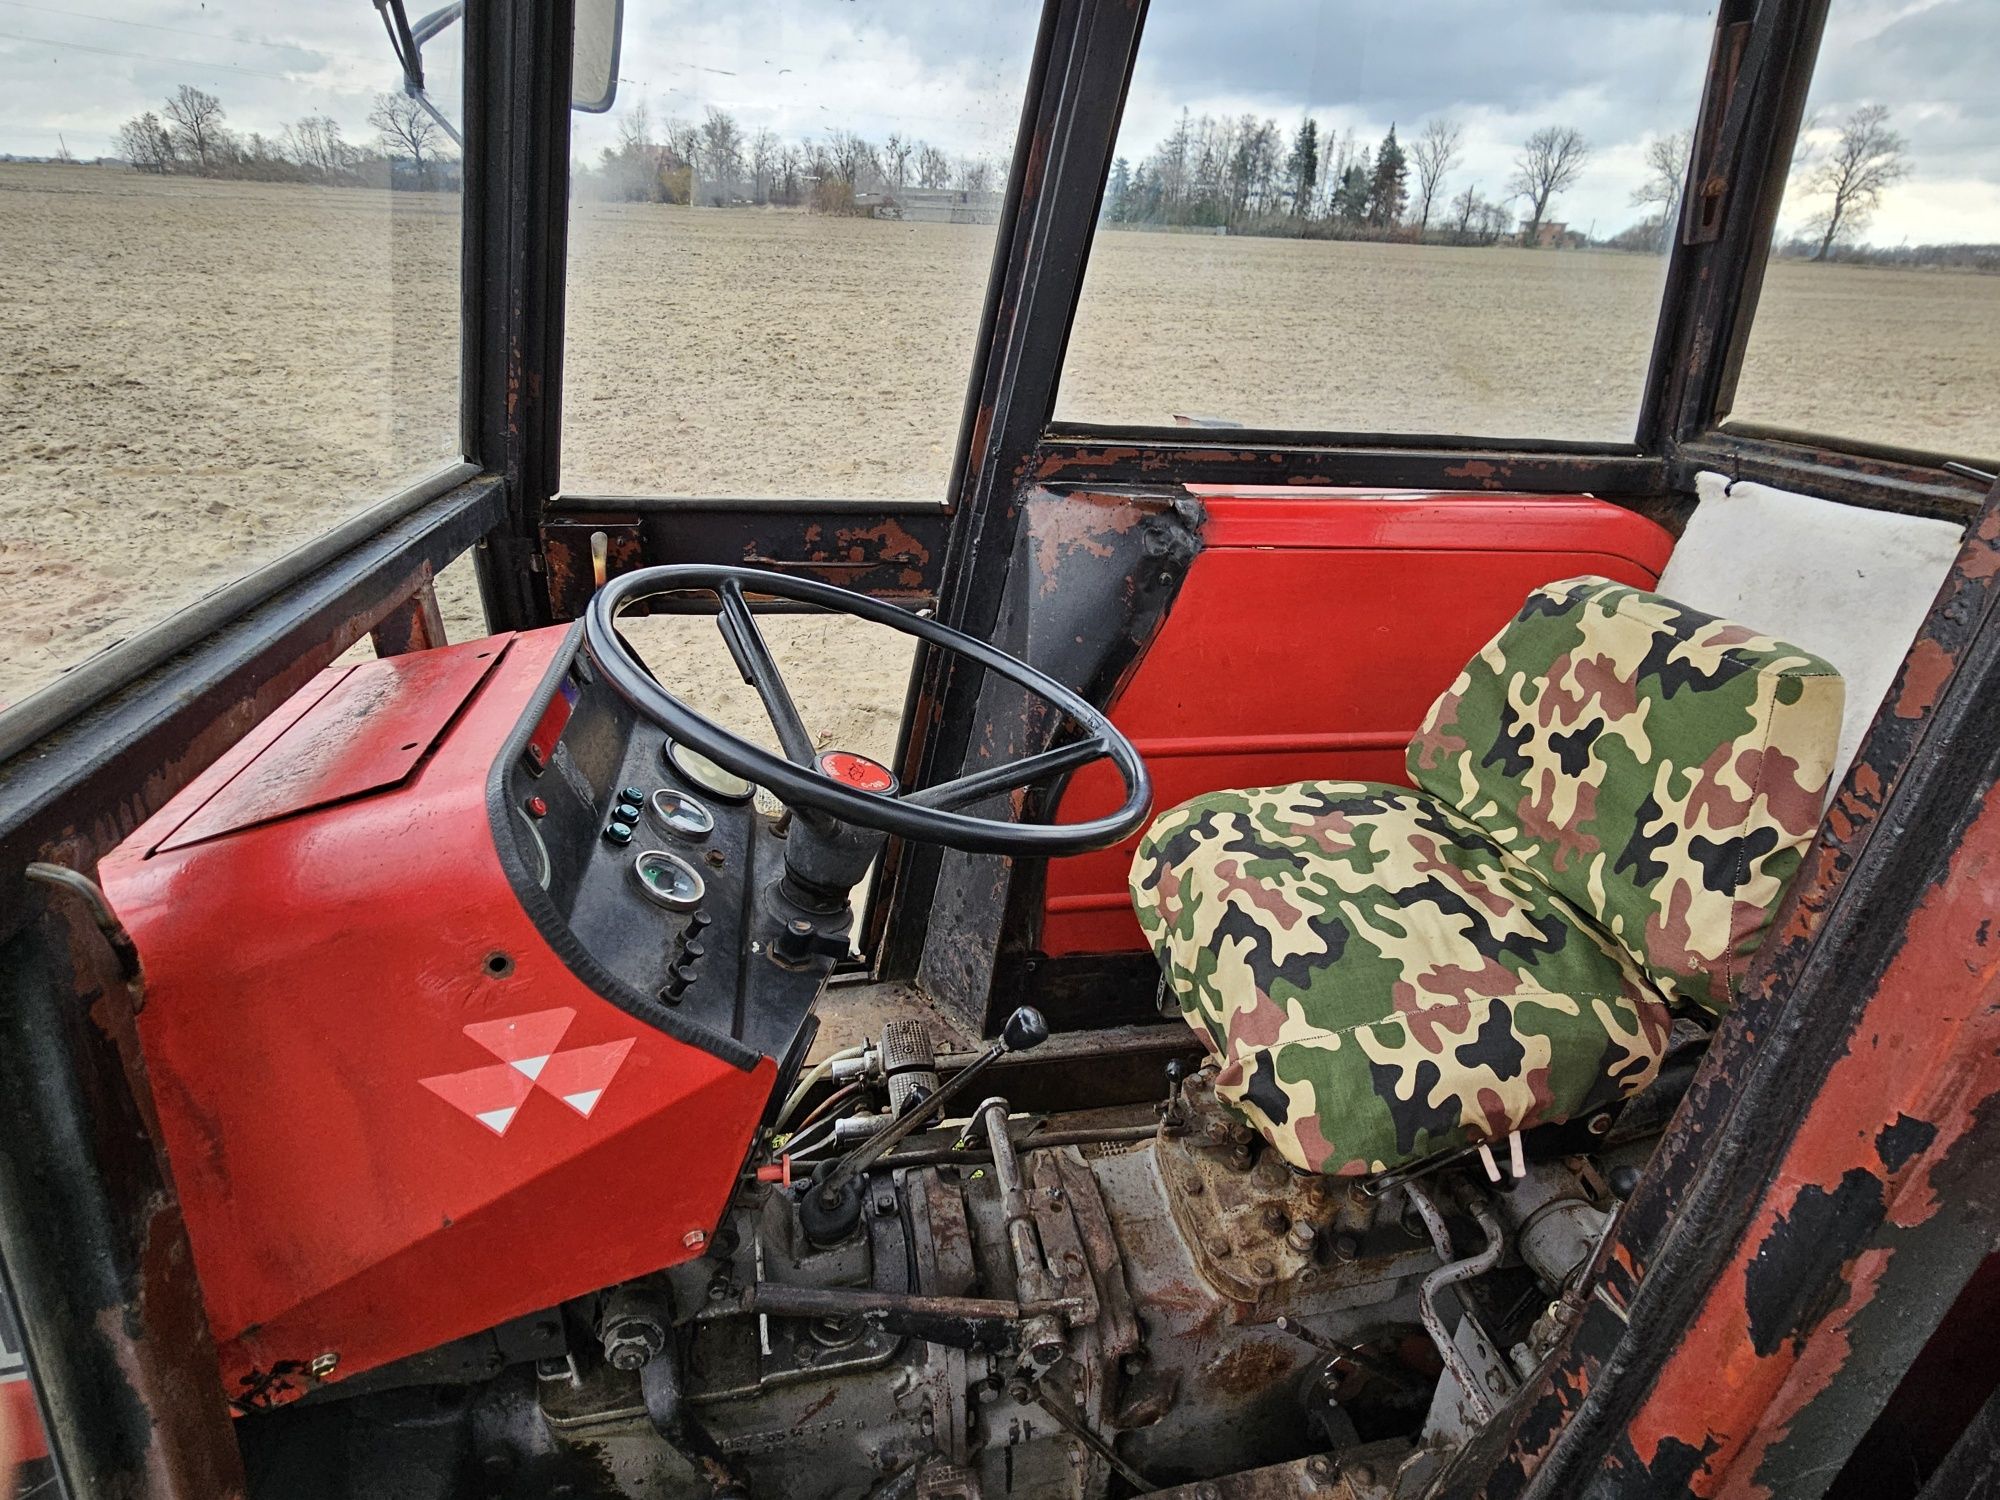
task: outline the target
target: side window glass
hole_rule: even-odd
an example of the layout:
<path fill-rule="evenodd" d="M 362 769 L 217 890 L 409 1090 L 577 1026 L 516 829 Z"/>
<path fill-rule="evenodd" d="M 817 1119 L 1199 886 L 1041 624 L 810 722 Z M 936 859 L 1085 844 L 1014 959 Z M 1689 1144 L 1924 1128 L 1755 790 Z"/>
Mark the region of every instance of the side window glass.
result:
<path fill-rule="evenodd" d="M 0 431 L 0 691 L 2 706 L 459 457 L 460 162 L 444 123 L 414 108 L 373 7 L 329 0 L 281 7 L 171 7 L 105 0 L 80 10 L 17 6 L 0 47 L 0 341 L 6 416 Z M 426 50 L 431 95 L 448 123 L 458 117 L 461 67 L 456 27 Z"/>
<path fill-rule="evenodd" d="M 1744 422 L 1971 458 L 2000 458 L 2000 102 L 1991 83 L 2000 48 L 1991 8 L 1967 1 L 1926 6 L 1871 6 L 1837 0 L 1829 19 L 1730 415 Z"/>

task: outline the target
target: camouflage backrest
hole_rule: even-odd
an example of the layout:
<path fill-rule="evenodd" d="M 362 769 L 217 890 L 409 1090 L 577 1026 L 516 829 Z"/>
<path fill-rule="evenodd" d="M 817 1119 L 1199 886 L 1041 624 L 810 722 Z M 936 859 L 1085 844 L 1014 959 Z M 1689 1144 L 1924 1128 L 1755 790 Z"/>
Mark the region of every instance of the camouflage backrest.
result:
<path fill-rule="evenodd" d="M 1408 751 L 1408 769 L 1417 784 L 1480 825 L 1508 854 L 1597 921 L 1633 954 L 1668 999 L 1719 1014 L 1731 1003 L 1818 820 L 1840 730 L 1843 689 L 1838 671 L 1810 652 L 1651 594 L 1591 576 L 1553 583 L 1537 591 L 1436 702 Z"/>

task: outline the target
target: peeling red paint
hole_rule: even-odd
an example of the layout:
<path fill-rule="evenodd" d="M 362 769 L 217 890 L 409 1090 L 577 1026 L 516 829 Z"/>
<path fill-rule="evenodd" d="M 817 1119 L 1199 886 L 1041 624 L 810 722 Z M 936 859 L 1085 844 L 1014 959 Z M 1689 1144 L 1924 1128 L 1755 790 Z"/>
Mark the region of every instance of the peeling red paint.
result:
<path fill-rule="evenodd" d="M 1893 711 L 1898 717 L 1912 719 L 1920 717 L 1935 700 L 1944 682 L 1950 677 L 1953 661 L 1935 641 L 1925 640 L 1917 643 L 1907 658 L 1901 677 L 1901 686 Z"/>

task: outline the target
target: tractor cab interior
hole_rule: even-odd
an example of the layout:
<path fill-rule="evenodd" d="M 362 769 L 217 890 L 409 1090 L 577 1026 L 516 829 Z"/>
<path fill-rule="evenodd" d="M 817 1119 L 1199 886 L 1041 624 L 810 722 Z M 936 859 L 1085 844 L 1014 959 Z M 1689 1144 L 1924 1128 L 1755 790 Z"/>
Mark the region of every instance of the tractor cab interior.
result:
<path fill-rule="evenodd" d="M 464 57 L 463 460 L 231 594 L 135 637 L 0 716 L 0 1303 L 19 1326 L 38 1437 L 25 1478 L 79 1496 L 1196 1497 L 1918 1493 L 2000 1380 L 1993 1350 L 1972 1349 L 2000 1207 L 1972 1187 L 1993 1162 L 1999 975 L 1984 943 L 1999 880 L 2000 497 L 1984 451 L 1890 447 L 1729 420 L 1820 42 L 1826 0 L 1725 0 L 1713 13 L 1653 339 L 1631 433 L 1522 439 L 1073 419 L 1057 398 L 1090 298 L 1148 6 L 1053 0 L 1040 9 L 943 504 L 594 492 L 564 481 L 563 442 L 602 420 L 563 403 L 572 109 L 609 109 L 619 74 L 618 6 L 490 0 L 442 32 Z M 890 639 L 865 675 L 790 652 L 799 624 Z M 446 639 L 434 580 L 457 557 L 475 565 L 486 629 Z M 444 25 L 380 5 L 414 98 Z M 815 718 L 887 682 L 884 743 L 838 739 Z M 1933 1445 L 1923 1476 L 1876 1488 L 1885 1452 Z"/>

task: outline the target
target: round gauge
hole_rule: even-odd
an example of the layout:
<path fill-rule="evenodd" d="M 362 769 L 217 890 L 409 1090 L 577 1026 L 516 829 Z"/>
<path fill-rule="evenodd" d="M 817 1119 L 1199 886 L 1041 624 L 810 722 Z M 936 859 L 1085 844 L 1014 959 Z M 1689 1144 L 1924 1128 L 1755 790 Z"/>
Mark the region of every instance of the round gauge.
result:
<path fill-rule="evenodd" d="M 654 824 L 666 832 L 685 839 L 694 840 L 704 838 L 713 831 L 715 824 L 713 815 L 705 805 L 690 795 L 668 788 L 660 788 L 652 793 L 647 803 L 648 812 Z"/>
<path fill-rule="evenodd" d="M 756 789 L 753 783 L 729 770 L 692 748 L 669 741 L 665 747 L 668 762 L 681 776 L 701 789 L 726 802 L 739 803 L 749 800 Z"/>
<path fill-rule="evenodd" d="M 670 852 L 656 850 L 640 853 L 634 864 L 634 873 L 645 895 L 656 904 L 678 911 L 691 911 L 701 903 L 705 889 L 703 878 L 691 865 Z"/>
<path fill-rule="evenodd" d="M 515 809 L 525 831 L 525 843 L 529 852 L 536 884 L 546 891 L 551 880 L 552 868 L 549 855 L 535 818 L 526 807 Z"/>

